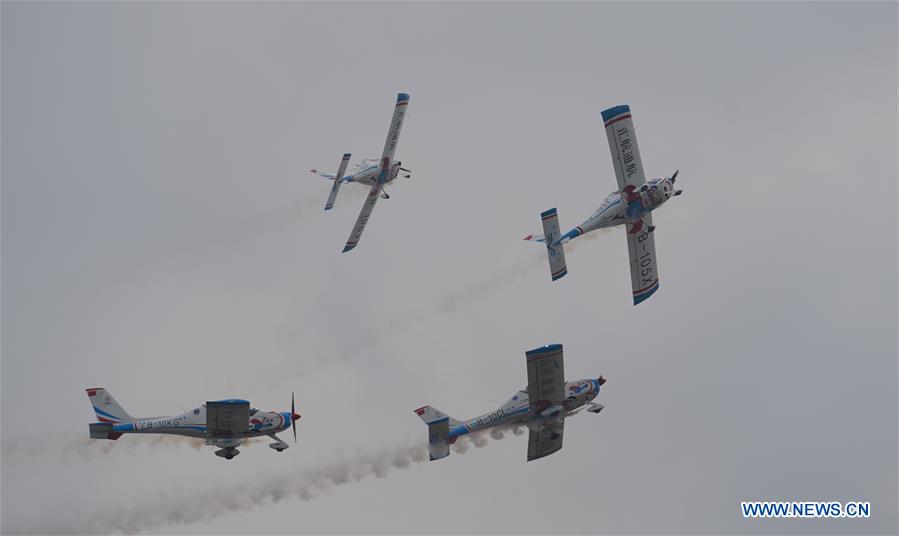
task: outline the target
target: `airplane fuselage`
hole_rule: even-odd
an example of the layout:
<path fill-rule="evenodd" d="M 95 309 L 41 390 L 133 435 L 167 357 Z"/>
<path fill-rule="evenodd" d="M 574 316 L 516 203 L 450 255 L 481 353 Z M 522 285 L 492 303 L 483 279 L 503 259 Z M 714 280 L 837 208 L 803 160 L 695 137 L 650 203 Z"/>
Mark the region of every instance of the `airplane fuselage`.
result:
<path fill-rule="evenodd" d="M 630 224 L 637 222 L 645 215 L 658 208 L 674 195 L 676 191 L 672 182 L 669 178 L 657 178 L 646 181 L 646 189 L 641 192 L 635 192 L 632 199 L 628 199 L 628 195 L 617 191 L 610 193 L 596 211 L 586 220 L 560 237 L 559 242 L 565 241 L 598 229 Z"/>
<path fill-rule="evenodd" d="M 132 422 L 112 424 L 112 432 L 119 433 L 153 433 L 170 434 L 205 438 L 207 434 L 206 407 L 202 406 L 193 410 L 174 416 L 143 418 L 136 419 Z M 287 430 L 291 425 L 291 412 L 270 412 L 251 410 L 250 418 L 247 424 L 247 429 L 238 438 L 247 438 L 267 435 Z"/>
<path fill-rule="evenodd" d="M 563 419 L 572 412 L 593 401 L 600 392 L 600 383 L 595 379 L 585 379 L 580 381 L 567 382 L 565 388 L 566 398 L 560 406 L 552 406 L 531 411 L 529 396 L 526 390 L 520 390 L 507 402 L 495 410 L 466 421 L 453 423 L 447 437 L 448 442 L 452 443 L 462 436 L 478 431 L 500 426 L 524 425 L 536 430 Z"/>
<path fill-rule="evenodd" d="M 370 160 L 365 160 L 356 171 L 339 179 L 344 182 L 353 182 L 371 186 L 377 184 L 379 180 L 382 180 L 381 185 L 392 182 L 397 176 L 399 172 L 399 162 L 394 163 L 387 169 L 383 179 L 381 179 L 382 173 L 382 169 L 379 164 Z"/>

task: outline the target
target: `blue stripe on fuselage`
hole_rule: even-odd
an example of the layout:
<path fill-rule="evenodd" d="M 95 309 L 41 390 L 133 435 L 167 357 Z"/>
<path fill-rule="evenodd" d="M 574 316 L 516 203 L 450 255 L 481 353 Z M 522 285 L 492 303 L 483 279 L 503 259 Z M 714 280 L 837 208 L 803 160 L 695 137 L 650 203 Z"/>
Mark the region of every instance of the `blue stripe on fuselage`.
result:
<path fill-rule="evenodd" d="M 511 416 L 529 412 L 530 406 L 523 406 L 515 410 L 494 422 L 498 424 L 492 424 L 483 428 L 477 428 L 473 431 L 489 428 L 495 426 L 500 426 L 507 422 Z M 462 436 L 472 432 L 470 425 L 466 424 L 457 427 L 451 430 L 448 435 L 448 439 Z M 468 422 L 474 422 L 478 419 L 476 419 Z"/>
<path fill-rule="evenodd" d="M 571 239 L 581 235 L 582 233 L 576 228 L 571 230 L 561 237 L 560 237 L 559 241 L 560 241 L 566 238 Z"/>

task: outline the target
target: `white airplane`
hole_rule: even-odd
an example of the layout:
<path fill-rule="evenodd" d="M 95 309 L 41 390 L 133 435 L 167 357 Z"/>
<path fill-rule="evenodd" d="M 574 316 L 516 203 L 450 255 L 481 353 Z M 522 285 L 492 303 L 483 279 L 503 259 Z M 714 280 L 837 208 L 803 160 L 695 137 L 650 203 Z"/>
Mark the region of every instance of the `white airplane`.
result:
<path fill-rule="evenodd" d="M 431 461 L 446 457 L 450 454 L 449 446 L 460 437 L 473 432 L 499 426 L 524 425 L 529 428 L 528 461 L 548 456 L 562 448 L 564 419 L 585 408 L 590 412 L 598 413 L 605 407 L 600 404 L 593 402 L 606 380 L 602 377 L 571 382 L 564 382 L 563 345 L 553 344 L 526 352 L 528 387 L 520 391 L 498 409 L 467 421 L 459 421 L 430 406 L 424 406 L 414 411 L 429 426 L 429 452 Z"/>
<path fill-rule="evenodd" d="M 384 188 L 386 184 L 395 180 L 401 171 L 403 178 L 411 178 L 410 170 L 401 167 L 401 162 L 393 160 L 400 132 L 410 97 L 408 93 L 399 93 L 381 159 L 365 159 L 356 165 L 353 173 L 343 176 L 352 154 L 344 153 L 336 175 L 313 169 L 309 171 L 333 181 L 332 187 L 324 209 L 329 210 L 333 207 L 340 185 L 345 182 L 357 182 L 371 187 L 369 193 L 343 251 L 347 252 L 356 247 L 377 201 L 379 197 L 390 199 Z"/>
<path fill-rule="evenodd" d="M 192 410 L 173 416 L 141 418 L 135 418 L 128 414 L 104 388 L 91 388 L 86 391 L 99 422 L 89 424 L 90 438 L 116 440 L 124 433 L 155 433 L 179 435 L 206 439 L 206 444 L 221 447 L 215 454 L 229 460 L 239 454 L 238 447 L 243 439 L 267 435 L 274 440 L 269 446 L 279 452 L 290 446 L 274 434 L 292 428 L 296 442 L 296 422 L 300 417 L 295 411 L 293 393 L 290 412 L 266 412 L 251 408 L 249 401 L 237 399 L 210 401 Z"/>
<path fill-rule="evenodd" d="M 580 225 L 561 236 L 556 207 L 541 213 L 544 235 L 530 234 L 523 239 L 546 243 L 552 281 L 567 275 L 563 245 L 572 239 L 597 229 L 626 225 L 634 305 L 638 304 L 653 294 L 659 287 L 651 212 L 663 204 L 671 197 L 680 195 L 682 191 L 674 187 L 677 171 L 670 177 L 646 180 L 638 147 L 631 111 L 628 105 L 618 105 L 602 112 L 619 189 L 608 195 L 596 211 Z"/>

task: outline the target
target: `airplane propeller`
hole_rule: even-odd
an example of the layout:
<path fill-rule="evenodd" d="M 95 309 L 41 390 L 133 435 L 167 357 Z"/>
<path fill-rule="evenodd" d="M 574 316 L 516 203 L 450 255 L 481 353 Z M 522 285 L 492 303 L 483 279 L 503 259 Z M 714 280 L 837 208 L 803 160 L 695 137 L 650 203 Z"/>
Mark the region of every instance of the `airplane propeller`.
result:
<path fill-rule="evenodd" d="M 676 170 L 672 176 L 670 177 L 670 181 L 672 184 L 674 183 L 679 172 L 679 170 Z"/>
<path fill-rule="evenodd" d="M 292 420 L 291 425 L 293 432 L 295 443 L 297 442 L 296 422 L 301 416 L 295 412 L 295 401 L 294 394 L 292 391 L 291 402 L 291 414 Z"/>

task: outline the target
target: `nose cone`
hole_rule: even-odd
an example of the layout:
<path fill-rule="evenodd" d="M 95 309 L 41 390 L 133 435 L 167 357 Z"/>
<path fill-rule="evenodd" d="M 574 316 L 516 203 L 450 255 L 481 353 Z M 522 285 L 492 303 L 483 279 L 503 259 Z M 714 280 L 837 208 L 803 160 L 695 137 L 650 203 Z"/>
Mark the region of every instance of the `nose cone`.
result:
<path fill-rule="evenodd" d="M 597 383 L 601 386 L 605 384 L 603 383 L 606 383 L 606 379 L 602 376 L 601 376 L 597 379 Z"/>
<path fill-rule="evenodd" d="M 292 421 L 296 421 L 300 419 L 301 417 L 302 416 L 296 413 L 293 413 L 292 416 Z"/>

